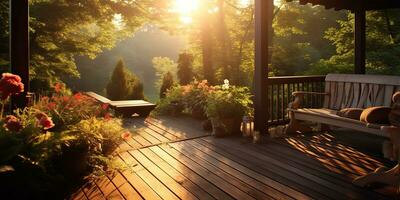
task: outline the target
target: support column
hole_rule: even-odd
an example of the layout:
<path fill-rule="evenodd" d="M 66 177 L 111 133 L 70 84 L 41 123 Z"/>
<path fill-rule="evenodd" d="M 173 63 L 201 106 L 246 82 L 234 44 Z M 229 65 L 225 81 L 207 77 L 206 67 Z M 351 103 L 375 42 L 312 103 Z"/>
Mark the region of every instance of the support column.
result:
<path fill-rule="evenodd" d="M 366 11 L 362 8 L 357 8 L 355 11 L 355 29 L 354 33 L 355 45 L 355 74 L 365 74 L 366 72 L 365 66 L 366 54 Z"/>
<path fill-rule="evenodd" d="M 268 65 L 270 62 L 268 54 L 272 36 L 272 22 L 273 4 L 273 0 L 255 0 L 255 60 L 254 83 L 254 92 L 255 126 L 255 130 L 258 131 L 262 134 L 267 133 L 268 111 L 268 96 L 267 98 L 268 90 Z"/>
<path fill-rule="evenodd" d="M 24 84 L 24 88 L 25 92 L 19 95 L 12 98 L 12 108 L 21 108 L 26 106 L 28 102 L 27 95 L 28 90 L 29 92 L 29 0 L 10 0 L 10 17 L 11 21 L 10 26 L 10 50 L 11 72 L 21 77 Z"/>

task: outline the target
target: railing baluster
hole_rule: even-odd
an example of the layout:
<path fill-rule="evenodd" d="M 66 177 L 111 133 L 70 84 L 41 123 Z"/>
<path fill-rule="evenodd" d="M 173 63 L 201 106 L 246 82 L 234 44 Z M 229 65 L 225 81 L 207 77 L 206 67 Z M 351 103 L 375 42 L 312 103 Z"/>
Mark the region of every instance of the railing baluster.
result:
<path fill-rule="evenodd" d="M 325 76 L 291 76 L 289 77 L 269 77 L 268 86 L 268 102 L 266 105 L 268 109 L 269 118 L 268 125 L 277 125 L 286 123 L 288 120 L 287 112 L 287 107 L 290 102 L 293 101 L 292 92 L 301 90 L 303 91 L 324 92 L 324 86 Z M 323 103 L 323 97 L 318 95 L 319 96 L 309 95 L 305 95 L 305 105 L 311 107 L 321 107 Z"/>

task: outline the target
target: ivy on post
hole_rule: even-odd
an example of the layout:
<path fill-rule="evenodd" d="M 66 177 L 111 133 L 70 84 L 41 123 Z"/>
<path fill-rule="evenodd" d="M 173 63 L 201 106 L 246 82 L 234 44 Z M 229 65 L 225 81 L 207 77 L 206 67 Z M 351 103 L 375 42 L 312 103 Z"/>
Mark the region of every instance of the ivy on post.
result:
<path fill-rule="evenodd" d="M 272 32 L 272 24 L 273 4 L 273 0 L 256 0 L 255 3 L 255 60 L 254 83 L 254 95 L 255 121 L 255 131 L 259 131 L 261 133 L 267 133 L 268 111 L 267 106 L 268 104 L 268 100 L 267 96 L 268 92 L 268 70 L 269 56 L 270 36 Z"/>
<path fill-rule="evenodd" d="M 29 101 L 28 97 L 29 85 L 29 0 L 11 0 L 10 3 L 11 20 L 10 27 L 10 51 L 11 71 L 12 73 L 20 76 L 24 85 L 24 92 L 18 95 L 12 96 L 12 108 L 21 108 L 26 107 Z"/>

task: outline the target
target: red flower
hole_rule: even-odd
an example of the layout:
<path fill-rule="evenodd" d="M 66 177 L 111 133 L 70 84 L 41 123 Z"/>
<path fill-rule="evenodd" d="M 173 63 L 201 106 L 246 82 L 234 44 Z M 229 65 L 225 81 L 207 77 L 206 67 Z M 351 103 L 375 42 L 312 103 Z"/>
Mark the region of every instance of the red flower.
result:
<path fill-rule="evenodd" d="M 20 76 L 9 73 L 4 73 L 2 74 L 2 78 L 0 81 L 0 91 L 2 94 L 1 99 L 3 100 L 7 99 L 10 95 L 17 94 L 24 92 L 24 85 L 21 81 L 21 80 Z"/>
<path fill-rule="evenodd" d="M 63 84 L 58 82 L 58 83 L 55 84 L 54 87 L 55 92 L 59 93 L 64 89 L 64 85 Z"/>
<path fill-rule="evenodd" d="M 110 113 L 105 113 L 104 118 L 106 121 L 110 120 L 112 117 Z"/>
<path fill-rule="evenodd" d="M 55 109 L 57 104 L 53 102 L 49 102 L 51 103 L 48 103 L 47 107 L 52 110 Z"/>
<path fill-rule="evenodd" d="M 77 100 L 78 100 L 82 99 L 83 95 L 80 93 L 76 93 L 76 95 L 75 93 L 73 97 Z"/>
<path fill-rule="evenodd" d="M 39 125 L 41 125 L 45 131 L 46 130 L 47 130 L 55 126 L 55 125 L 50 117 L 44 116 L 39 120 Z"/>
<path fill-rule="evenodd" d="M 127 131 L 123 133 L 122 132 L 121 137 L 122 139 L 127 140 L 131 137 L 131 133 L 128 131 Z"/>
<path fill-rule="evenodd" d="M 109 106 L 109 104 L 105 104 L 107 103 L 103 104 L 102 103 L 101 108 L 104 110 L 108 110 Z"/>
<path fill-rule="evenodd" d="M 19 132 L 23 127 L 21 121 L 16 117 L 12 115 L 7 115 L 9 116 L 6 116 L 5 120 L 5 124 L 3 125 L 4 127 L 5 128 L 10 131 L 15 132 Z"/>

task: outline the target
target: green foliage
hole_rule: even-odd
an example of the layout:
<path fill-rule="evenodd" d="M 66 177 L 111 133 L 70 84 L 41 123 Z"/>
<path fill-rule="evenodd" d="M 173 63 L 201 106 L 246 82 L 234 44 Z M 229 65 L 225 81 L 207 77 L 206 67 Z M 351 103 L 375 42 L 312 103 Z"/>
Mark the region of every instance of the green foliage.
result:
<path fill-rule="evenodd" d="M 177 76 L 176 77 L 177 71 L 177 63 L 168 57 L 154 57 L 152 60 L 153 68 L 155 69 L 155 73 L 156 77 L 157 80 L 155 85 L 157 89 L 161 87 L 163 79 L 166 73 L 171 73 L 173 79 L 176 80 Z"/>
<path fill-rule="evenodd" d="M 193 55 L 188 53 L 181 53 L 180 55 L 179 53 L 178 64 L 177 68 L 178 66 L 177 74 L 179 81 L 180 84 L 182 85 L 186 85 L 190 83 L 193 79 L 194 78 L 193 69 Z"/>
<path fill-rule="evenodd" d="M 251 111 L 251 104 L 252 106 L 251 96 L 247 87 L 227 86 L 229 87 L 221 86 L 217 86 L 213 92 L 207 97 L 206 113 L 209 118 L 218 119 L 218 120 L 225 119 L 241 119 L 243 116 L 250 115 Z"/>
<path fill-rule="evenodd" d="M 143 86 L 139 79 L 126 68 L 122 60 L 119 60 L 113 72 L 110 80 L 106 88 L 107 96 L 112 100 L 129 100 L 144 99 Z"/>
<path fill-rule="evenodd" d="M 99 106 L 97 102 L 92 98 L 87 96 L 79 93 L 72 95 L 67 95 L 57 94 L 50 97 L 45 96 L 40 98 L 38 102 L 34 106 L 35 109 L 43 111 L 51 116 L 56 126 L 55 127 L 56 130 L 62 130 L 68 128 L 69 125 L 75 124 L 84 119 L 88 119 L 94 117 L 101 117 L 105 116 L 108 112 L 108 106 Z"/>
<path fill-rule="evenodd" d="M 156 116 L 163 115 L 168 115 L 179 114 L 184 108 L 184 99 L 183 101 L 184 93 L 184 89 L 181 85 L 177 85 L 169 89 L 165 94 L 165 98 L 160 99 L 156 107 L 152 112 L 151 114 Z"/>
<path fill-rule="evenodd" d="M 400 52 L 400 15 L 397 9 L 390 9 L 392 10 L 378 11 L 368 11 L 366 17 L 367 22 L 366 45 L 366 63 L 367 73 L 378 74 L 387 74 L 396 75 L 400 74 L 400 57 L 398 56 Z M 354 18 L 354 14 L 349 14 L 347 19 L 338 21 L 339 27 L 337 28 L 330 28 L 326 33 L 325 38 L 335 45 L 336 53 L 329 58 L 320 60 L 319 62 L 315 63 L 307 73 L 316 74 L 323 74 L 335 72 L 342 73 L 353 73 L 354 69 L 354 29 L 353 31 Z"/>
<path fill-rule="evenodd" d="M 164 74 L 161 87 L 160 88 L 160 92 L 159 96 L 160 98 L 164 98 L 165 97 L 165 93 L 170 89 L 173 87 L 174 83 L 173 75 L 169 72 L 165 73 L 167 74 Z"/>
<path fill-rule="evenodd" d="M 97 171 L 96 173 L 101 173 L 107 165 L 109 163 L 111 163 L 111 158 L 108 157 L 108 153 L 113 151 L 122 141 L 124 139 L 120 136 L 126 131 L 122 127 L 122 121 L 119 119 L 109 119 L 105 120 L 96 118 L 95 117 L 84 120 L 82 120 L 78 123 L 69 127 L 70 128 L 62 133 L 75 138 L 74 143 L 72 147 L 78 147 L 83 146 L 87 149 L 89 157 L 87 161 L 89 166 Z"/>

